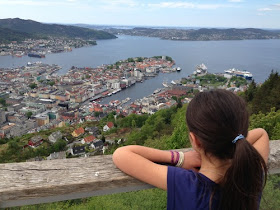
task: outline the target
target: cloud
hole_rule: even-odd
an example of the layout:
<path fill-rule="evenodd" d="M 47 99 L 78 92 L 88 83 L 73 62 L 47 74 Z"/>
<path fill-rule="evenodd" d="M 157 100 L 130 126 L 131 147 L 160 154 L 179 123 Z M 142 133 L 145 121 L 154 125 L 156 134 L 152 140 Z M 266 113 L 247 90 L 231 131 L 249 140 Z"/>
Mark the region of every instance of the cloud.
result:
<path fill-rule="evenodd" d="M 15 5 L 32 6 L 45 6 L 62 5 L 70 5 L 76 0 L 60 1 L 50 1 L 45 0 L 41 1 L 29 0 L 0 0 L 0 5 Z"/>
<path fill-rule="evenodd" d="M 238 3 L 243 2 L 243 0 L 228 0 L 228 2 Z"/>
<path fill-rule="evenodd" d="M 268 8 L 261 8 L 257 10 L 260 11 L 264 11 L 262 12 L 268 11 L 272 11 L 274 9 Z"/>
<path fill-rule="evenodd" d="M 152 3 L 148 4 L 148 7 L 165 8 L 193 8 L 196 6 L 192 3 L 182 2 L 162 2 L 160 3 Z"/>
<path fill-rule="evenodd" d="M 214 9 L 230 7 L 235 7 L 231 5 L 221 4 L 196 4 L 188 2 L 177 2 L 173 1 L 175 2 L 167 2 L 153 3 L 149 3 L 147 6 L 151 8 L 177 8 L 194 9 Z"/>
<path fill-rule="evenodd" d="M 275 4 L 272 6 L 280 8 L 280 4 Z"/>
<path fill-rule="evenodd" d="M 99 2 L 109 6 L 123 6 L 134 7 L 139 5 L 139 3 L 137 1 L 133 0 L 100 0 Z"/>
<path fill-rule="evenodd" d="M 280 9 L 280 4 L 272 4 L 274 5 L 270 5 L 270 7 L 262 8 L 258 9 L 258 11 L 265 12 L 275 11 L 279 11 Z"/>

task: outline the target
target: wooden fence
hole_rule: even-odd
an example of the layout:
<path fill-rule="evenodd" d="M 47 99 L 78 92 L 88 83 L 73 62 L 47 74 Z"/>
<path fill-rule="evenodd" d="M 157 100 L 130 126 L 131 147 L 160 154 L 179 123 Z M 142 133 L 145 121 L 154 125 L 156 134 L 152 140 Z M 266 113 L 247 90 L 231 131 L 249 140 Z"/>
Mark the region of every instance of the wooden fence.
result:
<path fill-rule="evenodd" d="M 112 155 L 96 156 L 88 158 L 78 158 L 58 160 L 54 160 L 35 162 L 0 164 L 0 175 L 1 179 L 0 188 L 0 208 L 19 206 L 75 199 L 116 193 L 125 192 L 151 188 L 152 186 L 146 184 L 126 175 L 116 168 L 112 161 Z M 269 167 L 270 173 L 280 173 L 280 140 L 270 142 L 270 148 Z M 183 149 L 179 151 L 185 151 L 189 149 Z"/>

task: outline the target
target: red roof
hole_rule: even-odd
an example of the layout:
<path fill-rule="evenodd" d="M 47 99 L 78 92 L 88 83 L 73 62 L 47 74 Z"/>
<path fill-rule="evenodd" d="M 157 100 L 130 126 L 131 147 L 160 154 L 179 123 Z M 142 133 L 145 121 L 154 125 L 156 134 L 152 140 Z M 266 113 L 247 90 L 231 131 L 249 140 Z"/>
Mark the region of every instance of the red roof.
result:
<path fill-rule="evenodd" d="M 94 112 L 103 112 L 103 109 L 99 107 L 94 107 Z"/>
<path fill-rule="evenodd" d="M 108 121 L 107 126 L 110 128 L 114 127 L 114 123 L 113 122 L 109 122 Z"/>
<path fill-rule="evenodd" d="M 85 131 L 83 130 L 85 129 L 81 127 L 77 129 L 74 131 L 77 135 L 83 134 Z"/>
<path fill-rule="evenodd" d="M 95 140 L 96 138 L 92 135 L 90 136 L 88 136 L 84 138 L 84 141 L 87 143 L 89 143 Z"/>

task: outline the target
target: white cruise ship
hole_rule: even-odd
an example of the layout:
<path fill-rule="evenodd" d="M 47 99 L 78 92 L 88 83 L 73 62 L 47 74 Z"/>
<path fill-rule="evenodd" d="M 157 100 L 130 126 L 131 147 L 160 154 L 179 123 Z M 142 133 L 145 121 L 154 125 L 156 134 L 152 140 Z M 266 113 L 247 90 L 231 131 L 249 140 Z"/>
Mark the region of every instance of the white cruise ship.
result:
<path fill-rule="evenodd" d="M 245 70 L 243 71 L 233 68 L 232 69 L 226 70 L 225 69 L 225 74 L 224 76 L 228 78 L 231 78 L 232 76 L 236 76 L 245 78 L 247 80 L 252 80 L 253 74 L 248 71 Z"/>

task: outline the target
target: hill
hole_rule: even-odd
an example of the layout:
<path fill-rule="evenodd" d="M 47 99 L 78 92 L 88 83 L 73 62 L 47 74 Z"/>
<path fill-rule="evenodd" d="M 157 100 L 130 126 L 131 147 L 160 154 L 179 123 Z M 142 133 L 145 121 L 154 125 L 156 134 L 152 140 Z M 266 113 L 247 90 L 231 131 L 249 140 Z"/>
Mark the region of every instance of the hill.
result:
<path fill-rule="evenodd" d="M 26 39 L 30 38 L 34 38 L 34 36 L 30 34 L 23 32 L 19 32 L 8 29 L 2 28 L 0 26 L 0 43 L 11 43 L 12 41 L 16 41 L 20 42 Z"/>
<path fill-rule="evenodd" d="M 241 94 L 247 102 L 251 113 L 258 114 L 259 112 L 266 113 L 270 112 L 272 107 L 274 107 L 276 111 L 280 110 L 280 98 L 278 97 L 277 97 L 280 91 L 280 76 L 278 72 L 276 72 L 272 71 L 269 77 L 261 86 L 257 86 L 255 82 L 253 80 L 245 92 Z"/>
<path fill-rule="evenodd" d="M 14 19 L 0 19 L 0 27 L 12 30 L 17 32 L 21 32 L 29 34 L 31 34 L 39 36 L 49 36 L 73 38 L 92 39 L 112 39 L 117 37 L 107 32 L 85 28 L 73 26 L 54 24 L 45 24 L 31 20 L 25 20 L 17 18 Z"/>
<path fill-rule="evenodd" d="M 114 34 L 123 34 L 127 35 L 140 36 L 159 37 L 163 39 L 180 40 L 198 41 L 219 40 L 235 40 L 256 39 L 280 39 L 280 33 L 277 31 L 272 31 L 252 28 L 238 29 L 234 28 L 226 29 L 206 28 L 202 28 L 197 30 L 191 29 L 186 30 L 184 29 L 159 29 L 147 28 L 137 27 L 139 28 L 127 29 L 119 29 L 111 28 L 105 30 Z"/>

